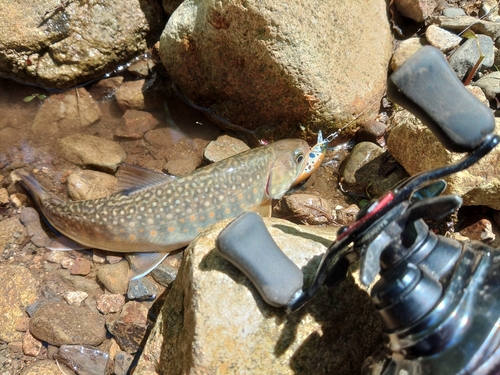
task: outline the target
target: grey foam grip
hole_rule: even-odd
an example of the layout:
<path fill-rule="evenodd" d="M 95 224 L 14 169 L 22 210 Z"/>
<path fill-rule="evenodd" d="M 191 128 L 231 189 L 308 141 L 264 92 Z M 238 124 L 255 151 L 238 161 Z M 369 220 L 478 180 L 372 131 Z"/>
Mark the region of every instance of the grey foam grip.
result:
<path fill-rule="evenodd" d="M 465 88 L 455 75 L 442 53 L 436 48 L 429 46 L 425 46 L 411 57 L 397 70 L 390 76 L 388 82 L 387 95 L 390 100 L 410 111 L 425 124 L 448 150 L 458 152 L 471 152 L 478 148 L 483 142 L 486 136 L 495 130 L 495 121 L 491 110 L 483 104 L 469 92 Z"/>
<path fill-rule="evenodd" d="M 225 228 L 220 234 L 217 240 L 217 244 L 220 254 L 244 273 L 250 279 L 266 302 L 272 306 L 281 307 L 286 306 L 291 300 L 295 293 L 303 287 L 303 275 L 301 271 L 280 249 L 270 235 L 261 217 L 253 212 L 248 212 L 241 215 Z"/>

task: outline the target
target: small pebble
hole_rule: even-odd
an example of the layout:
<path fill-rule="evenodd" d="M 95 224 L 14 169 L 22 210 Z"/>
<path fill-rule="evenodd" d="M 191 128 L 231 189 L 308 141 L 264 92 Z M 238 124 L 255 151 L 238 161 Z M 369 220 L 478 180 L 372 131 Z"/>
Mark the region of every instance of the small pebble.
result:
<path fill-rule="evenodd" d="M 71 257 L 65 256 L 61 261 L 60 263 L 63 268 L 67 269 L 71 269 L 72 265 L 73 266 L 75 259 Z"/>
<path fill-rule="evenodd" d="M 14 342 L 9 342 L 7 346 L 9 350 L 15 353 L 22 353 L 23 349 L 23 343 L 20 341 L 16 341 Z M 0 363 L 2 363 L 1 361 Z"/>
<path fill-rule="evenodd" d="M 33 337 L 29 331 L 27 331 L 24 336 L 22 344 L 23 352 L 25 355 L 29 356 L 36 357 L 39 355 L 43 345 L 42 342 Z"/>
<path fill-rule="evenodd" d="M 89 274 L 91 270 L 91 262 L 88 260 L 84 258 L 76 258 L 73 264 L 70 269 L 70 274 L 73 275 L 82 275 L 84 276 Z"/>
<path fill-rule="evenodd" d="M 94 375 L 102 375 L 106 374 L 109 361 L 109 355 L 93 347 L 77 345 L 62 345 L 54 356 L 54 358 L 61 362 L 71 369 L 75 371 L 79 374 Z"/>
<path fill-rule="evenodd" d="M 466 16 L 466 15 L 465 11 L 461 8 L 457 8 L 451 7 L 453 8 L 447 8 L 443 9 L 442 14 L 443 16 L 448 17 L 455 17 Z"/>
<path fill-rule="evenodd" d="M 3 188 L 0 188 L 0 205 L 7 205 L 9 202 L 9 195 L 7 189 Z"/>
<path fill-rule="evenodd" d="M 145 301 L 155 299 L 158 293 L 158 289 L 155 283 L 149 279 L 145 277 L 135 280 L 130 280 L 127 293 L 127 297 L 131 300 Z"/>
<path fill-rule="evenodd" d="M 452 50 L 459 45 L 462 40 L 462 38 L 457 35 L 450 32 L 435 25 L 429 25 L 426 31 L 425 35 L 428 42 L 433 46 L 440 49 L 444 54 Z"/>
<path fill-rule="evenodd" d="M 101 313 L 106 314 L 119 312 L 122 308 L 125 303 L 125 297 L 121 294 L 103 294 L 96 297 L 97 308 Z"/>
<path fill-rule="evenodd" d="M 107 264 L 100 267 L 97 273 L 98 280 L 106 287 L 106 289 L 112 293 L 119 294 L 126 294 L 128 287 L 128 278 L 129 266 L 127 260 L 123 260 L 118 263 L 114 264 Z"/>
<path fill-rule="evenodd" d="M 162 263 L 155 268 L 151 273 L 156 282 L 163 286 L 167 287 L 174 281 L 176 277 L 178 272 L 178 268 Z"/>
<path fill-rule="evenodd" d="M 477 222 L 461 230 L 460 234 L 467 237 L 472 240 L 476 241 L 480 241 L 486 243 L 490 243 L 494 241 L 496 236 L 495 235 L 492 228 L 492 223 L 486 219 L 482 219 Z"/>
<path fill-rule="evenodd" d="M 122 351 L 121 351 L 117 353 L 116 354 L 114 358 L 114 371 L 115 375 L 127 375 L 131 364 L 134 358 L 134 357 L 126 352 Z"/>
<path fill-rule="evenodd" d="M 63 294 L 63 298 L 66 300 L 69 305 L 76 306 L 80 306 L 83 301 L 88 297 L 88 293 L 81 291 L 71 291 Z"/>

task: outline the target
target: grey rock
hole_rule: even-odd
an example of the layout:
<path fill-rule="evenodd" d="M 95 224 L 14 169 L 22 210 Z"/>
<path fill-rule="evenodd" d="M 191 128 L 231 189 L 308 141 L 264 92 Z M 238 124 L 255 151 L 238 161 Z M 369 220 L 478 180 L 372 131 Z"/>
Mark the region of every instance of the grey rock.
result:
<path fill-rule="evenodd" d="M 440 27 L 457 33 L 461 33 L 465 30 L 470 28 L 474 33 L 487 35 L 495 41 L 500 37 L 500 23 L 482 20 L 471 16 L 450 17 L 442 16 L 438 16 L 436 17 L 431 17 L 426 21 L 431 24 L 435 24 Z"/>
<path fill-rule="evenodd" d="M 138 350 L 146 334 L 148 325 L 147 322 L 148 308 L 140 303 L 131 300 L 124 305 L 118 318 L 114 321 L 107 324 L 108 329 L 115 337 L 122 350 L 132 354 Z"/>
<path fill-rule="evenodd" d="M 450 8 L 446 8 L 442 10 L 442 15 L 446 17 L 455 17 L 466 16 L 466 15 L 465 11 L 461 8 L 458 8 L 452 7 Z"/>
<path fill-rule="evenodd" d="M 236 138 L 232 137 L 228 135 L 220 135 L 216 140 L 212 141 L 207 145 L 205 149 L 204 154 L 205 159 L 211 162 L 216 162 L 227 158 L 239 153 L 249 150 L 250 148 L 247 144 L 240 140 Z"/>
<path fill-rule="evenodd" d="M 89 170 L 83 170 L 71 174 L 68 176 L 67 181 L 68 195 L 74 200 L 83 200 L 94 199 L 108 196 L 114 192 L 118 180 L 113 176 L 109 174 L 101 172 Z"/>
<path fill-rule="evenodd" d="M 401 111 L 396 113 L 393 119 L 393 127 L 387 141 L 389 151 L 406 170 L 411 175 L 453 163 L 462 158 L 464 154 L 452 153 L 447 151 L 427 128 L 417 119 L 407 111 Z M 478 162 L 464 171 L 459 172 L 445 178 L 448 184 L 445 194 L 456 194 L 462 197 L 464 205 L 484 205 L 496 209 L 500 209 L 500 150 L 494 149 Z M 500 120 L 496 118 L 496 133 L 500 132 Z"/>
<path fill-rule="evenodd" d="M 115 375 L 127 375 L 130 367 L 134 358 L 133 356 L 125 352 L 121 351 L 117 353 L 116 354 L 114 358 L 114 371 Z"/>
<path fill-rule="evenodd" d="M 107 264 L 99 268 L 97 275 L 98 280 L 106 287 L 106 289 L 112 293 L 119 294 L 126 294 L 128 287 L 128 276 L 129 266 L 127 260 L 121 260 L 120 262 L 113 264 Z"/>
<path fill-rule="evenodd" d="M 126 157 L 125 152 L 118 143 L 102 138 L 84 134 L 74 134 L 58 140 L 58 143 L 61 155 L 67 160 L 81 166 L 92 166 L 107 171 L 115 171 L 120 163 L 124 161 Z"/>
<path fill-rule="evenodd" d="M 248 279 L 238 270 L 216 253 L 215 241 L 219 233 L 230 221 L 223 221 L 204 231 L 188 248 L 177 279 L 168 295 L 135 370 L 139 374 L 217 373 L 224 369 L 236 374 L 359 374 L 363 360 L 371 353 L 380 333 L 380 321 L 368 295 L 350 277 L 332 290 L 321 289 L 310 303 L 302 308 L 298 313 L 287 315 L 281 310 L 266 305 Z M 286 255 L 302 269 L 307 283 L 313 275 L 320 261 L 321 256 L 334 239 L 337 228 L 322 228 L 296 225 L 286 221 L 272 218 L 265 221 L 273 238 Z"/>
<path fill-rule="evenodd" d="M 488 100 L 494 100 L 498 94 L 500 94 L 500 71 L 495 71 L 482 77 L 473 84 L 481 88 L 485 95 Z"/>
<path fill-rule="evenodd" d="M 231 0 L 226 2 L 187 0 L 182 3 L 171 16 L 160 39 L 160 57 L 169 74 L 185 96 L 203 109 L 209 118 L 225 129 L 242 132 L 256 139 L 272 140 L 301 133 L 298 124 L 329 133 L 350 121 L 362 111 L 369 115 L 378 110 L 372 104 L 384 92 L 387 65 L 392 49 L 392 39 L 387 18 L 386 1 L 374 0 L 363 2 L 340 1 L 332 2 L 285 2 L 270 0 L 256 2 L 242 6 L 240 2 Z"/>
<path fill-rule="evenodd" d="M 55 359 L 64 364 L 69 368 L 76 372 L 79 375 L 105 375 L 108 373 L 109 355 L 95 348 L 78 345 L 62 345 L 54 356 Z"/>
<path fill-rule="evenodd" d="M 459 45 L 462 40 L 462 38 L 457 35 L 435 25 L 430 25 L 426 30 L 425 36 L 428 42 L 433 46 L 440 49 L 444 54 L 452 50 Z"/>
<path fill-rule="evenodd" d="M 155 299 L 158 293 L 158 289 L 155 283 L 151 279 L 144 277 L 137 280 L 131 280 L 129 283 L 127 294 L 128 299 L 132 300 L 145 301 Z"/>
<path fill-rule="evenodd" d="M 41 226 L 40 217 L 38 213 L 34 208 L 30 207 L 24 207 L 21 213 L 20 220 L 26 228 L 28 234 L 31 238 L 32 243 L 39 247 L 44 247 L 48 245 L 50 241 L 50 239 L 42 228 Z"/>
<path fill-rule="evenodd" d="M 65 303 L 55 303 L 51 302 L 43 305 L 37 309 L 30 321 L 30 331 L 35 338 L 53 345 L 59 346 L 64 344 L 87 345 L 99 345 L 106 337 L 105 320 L 104 316 L 93 312 L 84 307 L 74 306 L 70 306 Z"/>
<path fill-rule="evenodd" d="M 24 267 L 16 265 L 5 265 L 0 265 L 0 315 L 2 318 L 2 324 L 0 324 L 0 340 L 8 343 L 22 340 L 23 333 L 16 331 L 17 323 L 26 316 L 24 309 L 29 305 L 34 303 L 37 297 L 37 281 L 28 269 Z"/>
<path fill-rule="evenodd" d="M 15 77 L 24 82 L 62 89 L 71 87 L 99 77 L 148 49 L 147 39 L 152 38 L 163 28 L 165 18 L 159 2 L 151 2 L 140 0 L 133 0 L 125 2 L 115 0 L 107 1 L 105 5 L 94 2 L 82 2 L 49 3 L 40 0 L 27 3 L 9 2 L 0 2 L 0 74 Z"/>
<path fill-rule="evenodd" d="M 156 267 L 151 273 L 152 277 L 161 285 L 166 287 L 170 285 L 175 279 L 177 276 L 178 270 L 179 269 L 166 264 L 162 263 Z"/>
<path fill-rule="evenodd" d="M 469 39 L 456 50 L 451 56 L 449 60 L 450 65 L 460 80 L 464 78 L 470 69 L 476 64 L 480 57 L 480 50 L 484 57 L 477 70 L 479 72 L 486 68 L 492 67 L 494 62 L 494 46 L 493 41 L 489 36 L 483 35 L 477 35 L 477 39 L 475 38 Z"/>
<path fill-rule="evenodd" d="M 58 136 L 79 131 L 96 122 L 100 119 L 101 113 L 97 104 L 84 87 L 77 89 L 58 94 L 53 94 L 43 101 L 35 118 L 31 129 L 36 135 L 45 137 L 50 136 Z"/>

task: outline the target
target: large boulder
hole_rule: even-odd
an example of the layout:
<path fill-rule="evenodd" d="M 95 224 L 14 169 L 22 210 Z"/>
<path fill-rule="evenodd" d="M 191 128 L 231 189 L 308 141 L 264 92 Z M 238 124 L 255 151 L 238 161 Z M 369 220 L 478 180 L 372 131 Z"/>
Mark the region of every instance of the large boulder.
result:
<path fill-rule="evenodd" d="M 147 50 L 148 43 L 152 44 L 164 25 L 165 18 L 160 2 L 152 2 L 145 0 L 132 0 L 128 1 L 112 0 L 103 2 L 87 1 L 56 1 L 36 0 L 27 2 L 7 1 L 0 2 L 0 75 L 12 77 L 27 83 L 62 89 L 77 85 L 98 77 L 124 63 L 133 57 Z"/>
<path fill-rule="evenodd" d="M 407 111 L 403 110 L 395 114 L 393 121 L 394 126 L 387 140 L 388 150 L 406 170 L 410 175 L 448 165 L 461 159 L 464 154 L 450 152 L 444 148 L 428 128 L 423 125 L 417 118 Z M 456 194 L 462 197 L 464 205 L 484 205 L 500 211 L 500 149 L 497 147 L 477 163 L 465 170 L 445 178 L 448 184 L 445 194 Z M 496 118 L 496 133 L 500 135 L 500 119 Z"/>
<path fill-rule="evenodd" d="M 313 133 L 320 129 L 329 132 L 341 127 L 355 118 L 362 112 L 368 116 L 377 113 L 380 96 L 384 93 L 388 62 L 392 51 L 392 38 L 387 17 L 386 2 L 382 0 L 318 2 L 314 1 L 288 2 L 270 0 L 243 2 L 239 0 L 185 0 L 173 13 L 160 39 L 160 57 L 168 72 L 182 93 L 195 105 L 203 109 L 208 116 L 224 128 L 244 132 L 256 139 L 271 140 L 300 134 L 314 139 Z"/>
<path fill-rule="evenodd" d="M 380 336 L 381 326 L 378 316 L 367 293 L 359 287 L 351 276 L 332 290 L 321 289 L 310 303 L 298 311 L 288 315 L 281 309 L 271 307 L 264 302 L 254 287 L 246 277 L 217 253 L 215 242 L 219 233 L 229 222 L 223 221 L 204 231 L 186 250 L 185 257 L 173 286 L 167 297 L 155 326 L 150 335 L 134 374 L 242 374 L 359 374 L 363 360 L 371 353 Z M 304 271 L 306 282 L 310 281 L 326 248 L 334 239 L 337 228 L 331 227 L 320 228 L 296 225 L 280 219 L 264 219 L 277 245 Z"/>

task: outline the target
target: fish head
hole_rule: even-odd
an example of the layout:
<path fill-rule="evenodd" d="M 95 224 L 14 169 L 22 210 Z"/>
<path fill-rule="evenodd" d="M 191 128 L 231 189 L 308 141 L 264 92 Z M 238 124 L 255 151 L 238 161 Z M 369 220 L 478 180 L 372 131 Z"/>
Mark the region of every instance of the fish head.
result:
<path fill-rule="evenodd" d="M 266 191 L 268 197 L 272 199 L 280 199 L 290 188 L 301 174 L 307 163 L 308 158 L 309 146 L 304 140 L 296 139 L 285 139 L 274 143 L 268 146 L 273 149 L 273 159 L 271 162 Z"/>

